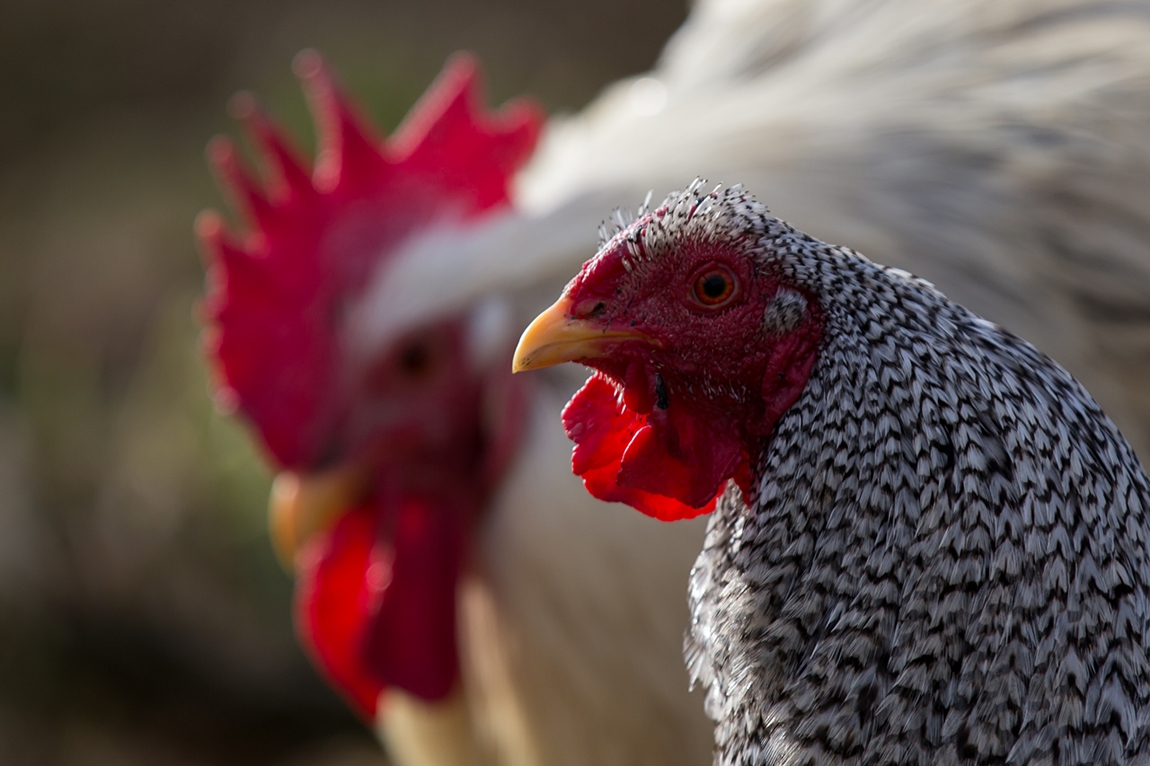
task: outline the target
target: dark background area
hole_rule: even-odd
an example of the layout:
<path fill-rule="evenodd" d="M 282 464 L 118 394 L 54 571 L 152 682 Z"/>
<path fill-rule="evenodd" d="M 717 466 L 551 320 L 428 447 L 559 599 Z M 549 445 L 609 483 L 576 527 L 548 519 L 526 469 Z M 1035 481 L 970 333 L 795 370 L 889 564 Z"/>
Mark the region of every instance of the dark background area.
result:
<path fill-rule="evenodd" d="M 293 640 L 289 615 L 290 583 L 271 555 L 264 520 L 270 475 L 239 425 L 211 412 L 193 315 L 204 277 L 191 232 L 197 211 L 221 204 L 202 156 L 212 134 L 230 129 L 225 102 L 238 89 L 253 89 L 308 147 L 313 143 L 310 121 L 289 65 L 303 47 L 319 48 L 380 126 L 390 131 L 455 49 L 475 50 L 485 66 L 490 103 L 530 92 L 551 111 L 577 109 L 609 81 L 648 68 L 687 11 L 682 0 L 560 2 L 432 0 L 417 2 L 197 2 L 6 0 L 0 4 L 0 763 L 16 765 L 370 764 L 382 760 L 368 733 L 314 675 Z"/>

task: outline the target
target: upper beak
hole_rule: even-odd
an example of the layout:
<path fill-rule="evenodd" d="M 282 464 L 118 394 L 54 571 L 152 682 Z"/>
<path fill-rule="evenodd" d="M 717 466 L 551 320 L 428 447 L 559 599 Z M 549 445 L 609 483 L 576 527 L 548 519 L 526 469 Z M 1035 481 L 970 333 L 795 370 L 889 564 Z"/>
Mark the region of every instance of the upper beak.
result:
<path fill-rule="evenodd" d="M 513 362 L 513 372 L 518 372 L 543 368 L 566 362 L 601 357 L 606 349 L 626 340 L 643 340 L 650 343 L 651 339 L 639 332 L 611 330 L 591 321 L 572 316 L 572 300 L 565 294 L 554 304 L 538 316 L 525 330 L 515 351 Z"/>
<path fill-rule="evenodd" d="M 363 492 L 364 484 L 363 472 L 357 468 L 342 467 L 321 473 L 301 474 L 290 471 L 281 472 L 274 479 L 269 500 L 269 527 L 273 547 L 282 566 L 291 571 L 298 550 L 314 535 L 328 528 L 342 512 L 354 504 Z"/>

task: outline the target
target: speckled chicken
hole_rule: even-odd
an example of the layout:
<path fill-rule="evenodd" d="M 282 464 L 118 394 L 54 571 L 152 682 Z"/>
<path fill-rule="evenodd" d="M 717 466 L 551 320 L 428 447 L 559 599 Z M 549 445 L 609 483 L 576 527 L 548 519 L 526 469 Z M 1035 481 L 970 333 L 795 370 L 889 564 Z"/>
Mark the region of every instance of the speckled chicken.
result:
<path fill-rule="evenodd" d="M 690 582 L 692 624 L 686 644 L 690 672 L 707 690 L 707 712 L 716 722 L 716 765 L 1009 764 L 1123 765 L 1150 762 L 1150 564 L 1148 554 L 1150 482 L 1129 445 L 1087 392 L 1062 368 L 1031 345 L 950 301 L 929 283 L 799 232 L 773 216 L 738 187 L 708 194 L 698 182 L 614 235 L 524 335 L 515 358 L 519 370 L 578 360 L 598 370 L 563 412 L 564 424 L 576 447 L 573 464 L 592 493 L 670 520 L 715 510 Z"/>

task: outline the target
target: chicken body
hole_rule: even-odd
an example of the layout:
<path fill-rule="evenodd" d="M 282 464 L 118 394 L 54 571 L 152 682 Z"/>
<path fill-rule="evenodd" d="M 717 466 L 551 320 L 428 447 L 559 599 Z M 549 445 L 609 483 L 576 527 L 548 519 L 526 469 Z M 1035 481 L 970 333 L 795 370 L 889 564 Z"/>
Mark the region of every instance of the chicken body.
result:
<path fill-rule="evenodd" d="M 620 490 L 640 487 L 709 511 L 687 497 L 676 471 L 711 480 L 706 468 L 736 442 L 743 457 L 713 476 L 708 492 L 735 478 L 718 502 L 690 582 L 692 621 L 686 649 L 692 676 L 707 689 L 707 712 L 717 722 L 715 763 L 724 766 L 1011 764 L 1126 765 L 1150 759 L 1150 556 L 1150 481 L 1127 442 L 1086 391 L 1068 373 L 1034 347 L 946 299 L 927 282 L 812 238 L 777 220 L 739 189 L 707 195 L 697 183 L 614 237 L 569 285 L 559 303 L 525 333 L 515 362 L 521 369 L 580 359 L 601 371 L 563 414 L 579 465 L 601 465 L 610 452 L 601 431 L 619 428 L 629 442 L 611 479 Z M 619 392 L 595 402 L 598 380 L 609 381 Z M 706 292 L 708 280 L 729 279 L 731 290 Z"/>

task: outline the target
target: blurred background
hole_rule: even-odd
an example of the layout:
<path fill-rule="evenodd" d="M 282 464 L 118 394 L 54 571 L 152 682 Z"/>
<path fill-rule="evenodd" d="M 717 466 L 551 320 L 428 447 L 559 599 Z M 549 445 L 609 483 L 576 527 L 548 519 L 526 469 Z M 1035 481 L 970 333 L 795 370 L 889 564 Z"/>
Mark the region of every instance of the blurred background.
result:
<path fill-rule="evenodd" d="M 222 205 L 202 155 L 211 135 L 232 129 L 224 109 L 235 90 L 253 89 L 309 148 L 314 144 L 311 124 L 289 63 L 305 47 L 319 48 L 382 128 L 390 131 L 455 49 L 475 50 L 484 64 L 490 104 L 528 92 L 553 112 L 579 108 L 610 80 L 647 69 L 686 13 L 686 0 L 588 0 L 578 3 L 530 0 L 306 3 L 274 0 L 149 3 L 138 0 L 5 0 L 0 5 L 0 761 L 7 765 L 118 766 L 132 764 L 372 764 L 383 760 L 371 737 L 311 670 L 291 635 L 290 581 L 274 561 L 264 530 L 269 475 L 240 426 L 211 412 L 194 311 L 204 280 L 191 226 L 198 210 Z"/>

